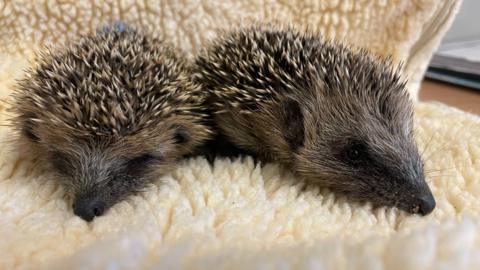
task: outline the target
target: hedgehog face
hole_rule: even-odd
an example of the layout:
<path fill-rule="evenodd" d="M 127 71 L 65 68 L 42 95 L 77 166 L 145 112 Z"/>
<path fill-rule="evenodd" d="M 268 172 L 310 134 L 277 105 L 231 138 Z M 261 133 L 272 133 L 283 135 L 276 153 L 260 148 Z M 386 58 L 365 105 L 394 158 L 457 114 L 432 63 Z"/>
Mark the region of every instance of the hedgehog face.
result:
<path fill-rule="evenodd" d="M 313 107 L 302 107 L 290 104 L 286 115 L 295 114 L 285 119 L 294 128 L 285 133 L 287 143 L 294 151 L 294 165 L 299 174 L 345 195 L 354 200 L 370 202 L 377 206 L 394 206 L 411 213 L 428 214 L 435 208 L 435 201 L 424 177 L 422 164 L 412 132 L 412 109 L 406 94 L 400 93 L 384 98 L 389 107 L 386 111 L 382 109 L 383 103 L 360 97 L 351 98 L 332 95 L 329 99 L 312 103 Z M 333 100 L 341 98 L 342 102 Z"/>
<path fill-rule="evenodd" d="M 116 203 L 144 189 L 154 179 L 152 173 L 154 170 L 165 171 L 170 164 L 166 161 L 158 154 L 149 151 L 135 156 L 126 155 L 122 157 L 115 156 L 106 149 L 100 149 L 90 148 L 82 146 L 83 151 L 75 154 L 69 154 L 58 151 L 52 153 L 50 158 L 53 166 L 57 171 L 61 180 L 73 198 L 73 203 L 72 207 L 75 214 L 87 221 L 91 221 L 96 216 L 100 216 L 109 208 Z"/>
<path fill-rule="evenodd" d="M 155 129 L 155 135 L 148 133 L 121 137 L 113 136 L 62 137 L 62 134 L 50 131 L 46 132 L 34 125 L 26 123 L 23 129 L 23 134 L 40 153 L 46 153 L 47 160 L 72 199 L 74 213 L 87 221 L 91 221 L 96 216 L 100 216 L 113 205 L 143 190 L 162 174 L 169 171 L 177 159 L 194 143 L 187 128 L 188 123 L 180 125 L 183 119 L 169 119 Z M 195 126 L 191 125 L 191 130 L 195 131 Z"/>

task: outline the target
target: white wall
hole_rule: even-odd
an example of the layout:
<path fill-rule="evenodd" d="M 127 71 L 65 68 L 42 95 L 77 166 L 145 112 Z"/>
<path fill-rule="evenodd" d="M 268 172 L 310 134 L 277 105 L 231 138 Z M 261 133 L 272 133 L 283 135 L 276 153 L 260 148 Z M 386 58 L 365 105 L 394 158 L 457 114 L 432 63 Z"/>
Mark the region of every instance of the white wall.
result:
<path fill-rule="evenodd" d="M 454 41 L 471 40 L 475 39 L 480 40 L 480 0 L 463 0 L 462 6 L 461 6 L 456 18 L 451 28 L 448 32 L 443 40 L 443 43 L 446 43 Z"/>

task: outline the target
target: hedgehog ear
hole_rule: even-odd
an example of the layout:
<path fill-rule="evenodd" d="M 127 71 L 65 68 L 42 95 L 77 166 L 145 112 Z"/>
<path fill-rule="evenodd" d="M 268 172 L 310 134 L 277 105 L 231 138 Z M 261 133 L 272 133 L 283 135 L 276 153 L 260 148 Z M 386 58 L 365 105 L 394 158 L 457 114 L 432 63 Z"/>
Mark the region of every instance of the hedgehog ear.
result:
<path fill-rule="evenodd" d="M 283 112 L 283 134 L 286 141 L 293 151 L 297 150 L 304 145 L 304 119 L 302 111 L 298 101 L 290 98 L 285 99 L 281 105 Z"/>
<path fill-rule="evenodd" d="M 35 134 L 34 129 L 35 125 L 33 121 L 29 119 L 28 119 L 23 122 L 23 124 L 22 131 L 23 135 L 31 141 L 34 142 L 39 142 L 39 137 Z"/>
<path fill-rule="evenodd" d="M 187 130 L 183 125 L 175 125 L 173 126 L 174 130 L 174 135 L 173 139 L 176 145 L 177 144 L 184 144 L 190 141 L 191 138 L 190 135 Z"/>

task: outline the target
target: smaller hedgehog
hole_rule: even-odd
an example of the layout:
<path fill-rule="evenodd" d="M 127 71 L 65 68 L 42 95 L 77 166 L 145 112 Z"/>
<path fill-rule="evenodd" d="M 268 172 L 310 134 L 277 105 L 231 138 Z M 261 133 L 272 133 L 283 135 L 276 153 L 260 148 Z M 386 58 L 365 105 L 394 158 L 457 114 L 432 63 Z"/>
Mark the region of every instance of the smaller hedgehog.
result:
<path fill-rule="evenodd" d="M 194 80 L 209 91 L 209 102 L 220 142 L 213 143 L 212 149 L 220 147 L 221 152 L 234 153 L 239 149 L 264 161 L 276 161 L 290 168 L 306 180 L 345 195 L 352 200 L 372 202 L 376 206 L 394 206 L 412 213 L 428 214 L 435 208 L 435 201 L 429 188 L 425 181 L 423 167 L 413 135 L 413 111 L 412 104 L 398 71 L 392 67 L 391 61 L 378 59 L 364 50 L 353 50 L 340 43 L 332 41 L 324 42 L 319 35 L 308 32 L 303 33 L 291 28 L 282 29 L 274 26 L 255 25 L 229 32 L 217 39 L 198 56 L 193 66 Z M 225 151 L 225 145 L 232 144 L 231 150 Z"/>
<path fill-rule="evenodd" d="M 190 81 L 185 70 L 185 61 L 176 55 L 175 51 L 161 40 L 137 29 L 119 23 L 83 36 L 61 48 L 51 49 L 39 55 L 36 67 L 29 69 L 14 93 L 15 103 L 12 110 L 16 115 L 12 122 L 19 134 L 19 141 L 25 145 L 27 150 L 44 160 L 56 172 L 68 195 L 72 196 L 74 213 L 87 221 L 103 214 L 109 207 L 142 190 L 162 173 L 168 172 L 179 158 L 188 154 L 210 136 L 210 130 L 204 123 L 205 113 L 200 105 L 204 103 L 199 87 Z"/>

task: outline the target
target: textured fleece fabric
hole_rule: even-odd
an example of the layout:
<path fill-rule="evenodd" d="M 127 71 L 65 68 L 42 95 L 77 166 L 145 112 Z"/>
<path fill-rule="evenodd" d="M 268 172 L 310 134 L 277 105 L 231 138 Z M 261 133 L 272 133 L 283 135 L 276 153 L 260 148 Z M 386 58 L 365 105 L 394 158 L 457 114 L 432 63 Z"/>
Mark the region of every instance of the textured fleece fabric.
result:
<path fill-rule="evenodd" d="M 253 19 L 287 21 L 321 31 L 328 37 L 335 37 L 384 55 L 392 54 L 397 61 L 404 61 L 405 73 L 410 79 L 409 89 L 414 97 L 427 62 L 458 8 L 459 1 L 440 0 L 354 1 L 279 1 L 234 1 L 107 1 L 5 1 L 0 4 L 0 180 L 0 269 L 330 269 L 480 269 L 480 118 L 440 104 L 416 103 L 415 125 L 416 137 L 425 162 L 427 179 L 437 200 L 437 209 L 427 217 L 412 216 L 391 208 L 372 209 L 368 204 L 354 204 L 314 186 L 305 186 L 289 172 L 274 164 L 256 164 L 249 158 L 233 160 L 217 159 L 212 168 L 204 158 L 185 160 L 171 173 L 159 178 L 157 183 L 146 192 L 116 205 L 103 216 L 88 223 L 73 215 L 70 205 L 50 171 L 44 170 L 26 155 L 21 154 L 12 147 L 12 131 L 6 124 L 9 94 L 35 50 L 47 43 L 61 41 L 110 21 L 121 20 L 150 28 L 161 33 L 190 56 L 194 56 L 206 41 L 215 36 L 215 29 Z"/>

